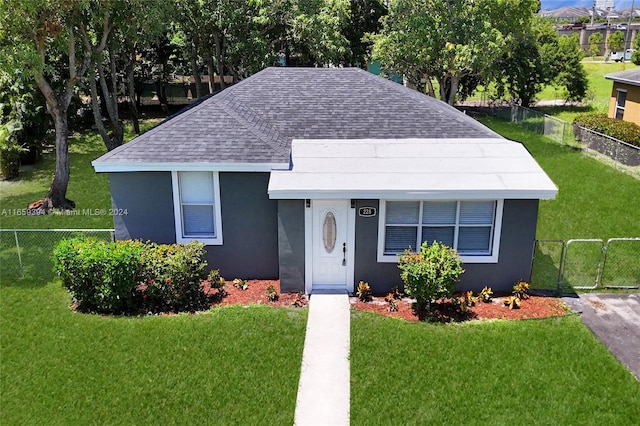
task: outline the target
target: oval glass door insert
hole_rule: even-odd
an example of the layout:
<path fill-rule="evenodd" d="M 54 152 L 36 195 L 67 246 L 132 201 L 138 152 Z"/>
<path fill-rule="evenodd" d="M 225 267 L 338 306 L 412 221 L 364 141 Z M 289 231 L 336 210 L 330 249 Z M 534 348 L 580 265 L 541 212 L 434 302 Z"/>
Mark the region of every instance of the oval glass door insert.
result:
<path fill-rule="evenodd" d="M 334 214 L 332 212 L 328 212 L 325 217 L 323 225 L 323 241 L 325 249 L 327 253 L 331 253 L 335 247 L 336 237 L 336 222 Z"/>

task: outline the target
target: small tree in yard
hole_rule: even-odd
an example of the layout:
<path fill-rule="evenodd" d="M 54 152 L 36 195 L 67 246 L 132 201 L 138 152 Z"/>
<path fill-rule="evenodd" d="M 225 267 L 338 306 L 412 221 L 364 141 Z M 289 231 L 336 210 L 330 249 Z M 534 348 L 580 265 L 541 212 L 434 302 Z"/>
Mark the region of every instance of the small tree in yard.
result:
<path fill-rule="evenodd" d="M 462 262 L 455 250 L 436 241 L 429 245 L 426 241 L 422 244 L 420 251 L 416 253 L 408 249 L 399 258 L 399 266 L 404 284 L 405 293 L 416 299 L 416 309 L 429 311 L 433 302 L 438 299 L 452 297 L 461 272 L 463 274 Z"/>
<path fill-rule="evenodd" d="M 588 39 L 589 45 L 589 52 L 590 56 L 594 57 L 598 55 L 600 52 L 601 48 L 601 44 L 603 40 L 603 36 L 601 32 L 596 32 L 592 34 L 591 34 Z"/>

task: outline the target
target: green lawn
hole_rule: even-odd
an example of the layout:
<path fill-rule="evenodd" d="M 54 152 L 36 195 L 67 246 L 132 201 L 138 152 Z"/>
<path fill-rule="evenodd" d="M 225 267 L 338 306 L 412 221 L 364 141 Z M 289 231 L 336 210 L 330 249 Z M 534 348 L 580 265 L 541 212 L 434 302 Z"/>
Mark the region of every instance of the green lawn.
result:
<path fill-rule="evenodd" d="M 51 152 L 47 152 L 39 163 L 22 171 L 17 179 L 10 181 L 0 181 L 0 228 L 8 229 L 15 228 L 19 229 L 106 228 L 113 228 L 112 216 L 96 214 L 80 214 L 72 216 L 65 216 L 61 214 L 54 214 L 38 217 L 18 215 L 31 202 L 44 198 L 50 186 L 55 167 L 55 155 Z M 90 163 L 107 151 L 97 132 L 87 132 L 70 136 L 69 145 L 70 179 L 66 197 L 76 202 L 77 213 L 92 211 L 111 208 L 108 177 L 105 173 L 95 173 Z M 131 126 L 125 126 L 125 142 L 134 137 Z M 154 125 L 158 120 L 151 120 L 140 123 L 143 131 Z"/>
<path fill-rule="evenodd" d="M 294 413 L 306 321 L 306 309 L 277 309 L 263 306 L 217 308 L 212 311 L 196 315 L 156 316 L 129 318 L 78 314 L 69 309 L 70 297 L 58 281 L 21 280 L 12 284 L 5 283 L 0 287 L 1 373 L 0 425 L 64 425 L 111 424 L 133 425 L 156 424 L 176 425 L 217 424 L 293 424 Z"/>
<path fill-rule="evenodd" d="M 540 200 L 538 219 L 537 238 L 541 240 L 597 239 L 605 240 L 616 237 L 640 237 L 640 180 L 619 171 L 571 147 L 558 144 L 549 139 L 497 118 L 485 117 L 480 120 L 486 125 L 507 138 L 523 143 L 560 190 L 554 200 Z M 618 243 L 615 250 L 609 250 L 604 285 L 638 285 L 640 274 L 640 244 L 636 243 Z M 565 269 L 565 284 L 583 287 L 594 285 L 601 252 L 599 242 L 589 243 L 575 243 L 571 246 Z M 561 245 L 557 243 L 543 243 L 538 247 L 531 283 L 537 288 L 555 289 L 560 261 Z"/>
<path fill-rule="evenodd" d="M 640 181 L 580 152 L 573 148 L 556 143 L 547 138 L 523 129 L 516 125 L 497 118 L 485 117 L 479 119 L 485 125 L 509 139 L 522 142 L 560 190 L 554 200 L 542 200 L 540 203 L 537 238 L 542 239 L 595 238 L 632 237 L 640 236 L 640 221 L 637 216 L 640 211 Z"/>
<path fill-rule="evenodd" d="M 470 424 L 485 425 L 635 425 L 640 417 L 640 383 L 613 357 L 576 316 L 539 320 L 486 322 L 473 324 L 451 325 L 413 324 L 372 314 L 353 312 L 351 322 L 351 424 L 356 425 L 416 425 L 420 424 L 449 425 Z"/>
<path fill-rule="evenodd" d="M 622 63 L 611 62 L 605 63 L 593 62 L 589 60 L 583 60 L 583 65 L 587 74 L 588 82 L 588 93 L 586 101 L 589 104 L 585 106 L 553 106 L 537 107 L 535 109 L 571 123 L 577 114 L 595 111 L 608 113 L 609 103 L 613 82 L 603 77 L 607 74 L 637 68 L 638 66 L 630 62 Z M 537 99 L 544 100 L 562 99 L 562 95 L 557 88 L 550 86 L 546 86 L 536 97 Z"/>

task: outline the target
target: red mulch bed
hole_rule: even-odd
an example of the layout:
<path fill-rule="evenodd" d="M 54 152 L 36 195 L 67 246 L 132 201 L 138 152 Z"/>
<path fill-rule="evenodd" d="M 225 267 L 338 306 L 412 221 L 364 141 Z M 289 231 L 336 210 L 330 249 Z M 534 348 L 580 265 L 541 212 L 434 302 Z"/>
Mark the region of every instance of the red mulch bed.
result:
<path fill-rule="evenodd" d="M 293 306 L 295 301 L 300 299 L 297 293 L 280 293 L 280 280 L 247 280 L 248 287 L 245 291 L 237 288 L 233 285 L 233 281 L 228 280 L 224 289 L 227 294 L 219 304 L 223 306 L 236 304 L 238 305 L 261 304 L 278 307 Z M 274 285 L 278 294 L 278 298 L 275 302 L 267 300 L 267 286 Z M 205 291 L 214 293 L 218 290 L 212 290 L 205 281 Z M 305 296 L 302 296 L 301 300 L 305 305 L 307 301 Z"/>
<path fill-rule="evenodd" d="M 511 309 L 502 302 L 508 298 L 507 294 L 496 295 L 489 303 L 480 302 L 469 308 L 468 312 L 462 313 L 456 305 L 450 301 L 436 303 L 432 313 L 428 319 L 437 322 L 452 322 L 474 320 L 504 319 L 517 320 L 521 319 L 544 318 L 563 315 L 567 312 L 567 306 L 557 297 L 531 295 L 528 299 L 522 300 L 520 309 Z M 412 308 L 412 300 L 408 298 L 398 299 L 398 311 L 390 312 L 388 308 L 389 304 L 381 297 L 373 297 L 372 301 L 364 302 L 356 298 L 351 299 L 352 306 L 361 311 L 373 312 L 392 317 L 402 318 L 408 321 L 419 321 L 427 319 L 426 313 L 422 312 L 416 313 Z"/>
<path fill-rule="evenodd" d="M 433 312 L 428 319 L 432 321 L 442 322 L 495 319 L 519 319 L 542 318 L 562 315 L 567 312 L 567 308 L 559 298 L 547 296 L 531 295 L 527 300 L 522 300 L 520 309 L 510 309 L 502 303 L 509 294 L 497 294 L 490 303 L 479 302 L 474 306 L 469 308 L 469 312 L 463 313 L 451 302 L 437 303 Z M 240 304 L 238 305 L 261 304 L 279 307 L 292 306 L 294 302 L 299 296 L 294 293 L 280 293 L 280 287 L 279 280 L 248 280 L 249 288 L 245 290 L 241 290 L 233 286 L 233 281 L 227 281 L 225 289 L 228 294 L 221 301 L 220 305 Z M 355 297 L 350 297 L 353 308 L 362 311 L 372 312 L 387 316 L 400 318 L 410 321 L 426 320 L 424 313 L 416 313 L 412 308 L 410 298 L 404 298 L 398 301 L 398 311 L 392 313 L 388 309 L 389 304 L 384 300 L 384 296 L 375 296 L 371 302 L 363 302 Z M 275 286 L 279 296 L 278 301 L 267 301 L 266 296 L 266 287 L 271 284 Z M 306 297 L 302 299 L 306 302 Z"/>

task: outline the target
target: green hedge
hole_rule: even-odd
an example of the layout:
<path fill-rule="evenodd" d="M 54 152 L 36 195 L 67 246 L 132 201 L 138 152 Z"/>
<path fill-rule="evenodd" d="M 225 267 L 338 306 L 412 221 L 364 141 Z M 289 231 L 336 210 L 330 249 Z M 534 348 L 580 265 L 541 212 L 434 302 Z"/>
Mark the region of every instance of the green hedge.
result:
<path fill-rule="evenodd" d="M 599 113 L 587 113 L 578 115 L 574 120 L 574 124 L 593 130 L 606 135 L 623 141 L 636 146 L 640 146 L 640 126 L 630 122 L 609 118 L 605 114 Z"/>
<path fill-rule="evenodd" d="M 61 241 L 56 247 L 53 254 L 54 272 L 61 277 L 65 286 L 72 295 L 77 310 L 84 312 L 93 312 L 107 314 L 132 314 L 194 311 L 208 308 L 211 298 L 203 290 L 201 282 L 206 276 L 203 244 L 194 242 L 186 244 L 161 245 L 136 241 L 107 242 L 90 239 L 75 238 Z"/>

